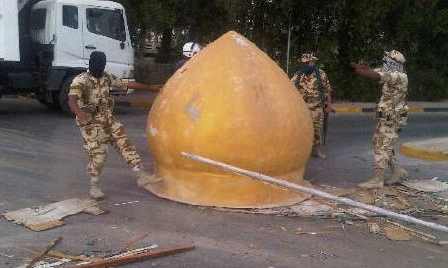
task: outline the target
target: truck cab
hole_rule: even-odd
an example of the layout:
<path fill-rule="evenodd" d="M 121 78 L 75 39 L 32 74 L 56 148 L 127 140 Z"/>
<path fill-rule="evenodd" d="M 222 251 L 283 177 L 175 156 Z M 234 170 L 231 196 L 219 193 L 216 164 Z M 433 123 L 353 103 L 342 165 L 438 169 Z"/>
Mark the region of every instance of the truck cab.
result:
<path fill-rule="evenodd" d="M 65 113 L 70 113 L 67 101 L 68 88 L 74 76 L 86 70 L 91 52 L 96 50 L 103 51 L 107 56 L 106 71 L 122 78 L 133 79 L 134 54 L 131 42 L 124 8 L 121 4 L 111 1 L 89 0 L 0 0 L 0 10 L 6 10 L 0 13 L 0 28 L 10 29 L 15 38 L 8 40 L 0 38 L 0 83 L 3 93 L 17 93 L 26 92 L 33 93 L 41 102 L 49 107 L 61 108 Z M 15 12 L 18 19 L 11 18 Z M 20 55 L 16 59 L 12 55 Z M 2 60 L 2 50 L 4 55 Z"/>

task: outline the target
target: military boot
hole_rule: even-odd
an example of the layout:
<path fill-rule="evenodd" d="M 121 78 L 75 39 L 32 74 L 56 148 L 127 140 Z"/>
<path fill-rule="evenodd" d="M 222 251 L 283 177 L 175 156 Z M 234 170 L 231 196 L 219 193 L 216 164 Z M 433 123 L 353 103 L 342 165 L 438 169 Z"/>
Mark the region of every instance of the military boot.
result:
<path fill-rule="evenodd" d="M 407 173 L 406 170 L 399 166 L 399 165 L 395 163 L 391 165 L 392 172 L 391 177 L 384 183 L 387 185 L 391 185 L 398 182 L 402 179 L 406 177 Z"/>
<path fill-rule="evenodd" d="M 143 170 L 141 169 L 137 171 L 136 170 L 137 176 L 137 185 L 140 187 L 147 189 L 146 187 L 150 185 L 148 184 L 153 184 L 158 183 L 162 181 L 162 178 L 158 177 L 154 175 L 150 175 Z"/>
<path fill-rule="evenodd" d="M 375 172 L 373 178 L 363 183 L 359 183 L 358 185 L 360 188 L 369 189 L 381 188 L 384 187 L 383 178 L 383 170 L 375 170 Z"/>
<path fill-rule="evenodd" d="M 91 183 L 89 194 L 90 192 L 90 196 L 94 199 L 101 199 L 105 197 L 106 196 L 102 190 L 100 188 L 98 184 L 99 183 L 93 183 L 92 185 Z"/>

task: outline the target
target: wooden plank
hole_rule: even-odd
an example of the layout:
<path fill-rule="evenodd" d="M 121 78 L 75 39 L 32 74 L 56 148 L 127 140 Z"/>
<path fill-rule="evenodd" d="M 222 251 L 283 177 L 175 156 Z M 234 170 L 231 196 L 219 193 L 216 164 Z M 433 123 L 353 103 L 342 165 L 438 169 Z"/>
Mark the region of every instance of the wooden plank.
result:
<path fill-rule="evenodd" d="M 52 250 L 46 255 L 53 257 L 61 259 L 69 259 L 75 261 L 88 261 L 101 260 L 101 258 L 96 258 L 88 257 L 81 255 L 73 255 L 67 254 L 63 252 L 58 251 L 54 251 Z"/>
<path fill-rule="evenodd" d="M 34 231 L 40 231 L 45 230 L 63 225 L 65 223 L 61 221 L 64 217 L 77 214 L 83 211 L 94 214 L 99 214 L 105 212 L 100 209 L 91 208 L 98 204 L 96 201 L 88 199 L 83 199 L 73 198 L 37 207 L 39 208 L 26 208 L 10 212 L 3 214 L 7 220 L 22 224 Z"/>
<path fill-rule="evenodd" d="M 62 239 L 62 237 L 59 237 L 54 240 L 42 251 L 34 258 L 31 261 L 25 268 L 30 268 L 37 262 L 41 259 Z"/>
<path fill-rule="evenodd" d="M 130 250 L 136 242 L 137 242 L 144 239 L 150 235 L 149 233 L 146 233 L 130 241 L 126 244 L 124 248 L 127 250 Z"/>
<path fill-rule="evenodd" d="M 167 256 L 173 254 L 179 253 L 195 249 L 194 248 L 194 244 L 187 245 L 173 248 L 164 249 L 152 250 L 148 252 L 140 253 L 134 255 L 121 257 L 113 257 L 109 259 L 104 259 L 99 261 L 95 261 L 83 264 L 76 265 L 64 267 L 67 268 L 95 268 L 120 265 L 131 263 L 159 257 Z"/>
<path fill-rule="evenodd" d="M 63 259 L 63 258 L 72 260 L 73 261 L 83 261 L 88 262 L 96 260 L 101 260 L 101 258 L 85 257 L 87 256 L 79 255 L 73 255 L 67 254 L 63 252 L 59 251 L 51 250 L 46 255 L 53 258 L 58 259 Z M 22 247 L 15 247 L 18 249 L 37 255 L 40 253 L 28 248 Z"/>
<path fill-rule="evenodd" d="M 61 226 L 65 224 L 63 221 L 57 220 L 51 220 L 46 222 L 35 224 L 25 223 L 25 226 L 34 231 L 38 231 L 37 232 Z"/>

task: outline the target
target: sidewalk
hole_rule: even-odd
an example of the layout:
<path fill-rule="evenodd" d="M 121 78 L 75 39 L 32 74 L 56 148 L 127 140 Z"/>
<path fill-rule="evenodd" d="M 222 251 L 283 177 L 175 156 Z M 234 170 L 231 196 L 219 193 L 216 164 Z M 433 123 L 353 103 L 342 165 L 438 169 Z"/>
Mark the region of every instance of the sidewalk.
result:
<path fill-rule="evenodd" d="M 127 107 L 141 107 L 150 109 L 157 96 L 158 92 L 156 91 L 145 91 L 135 90 L 134 92 L 126 95 L 117 96 L 113 96 L 116 106 Z M 337 113 L 364 113 L 373 112 L 376 103 L 366 102 L 359 102 L 337 101 L 337 100 L 333 102 L 333 107 Z M 409 113 L 433 112 L 448 112 L 448 101 L 441 101 L 437 102 L 407 102 L 410 108 Z M 18 98 L 26 101 L 27 100 L 33 101 L 34 99 L 16 95 L 4 95 L 3 98 Z"/>
<path fill-rule="evenodd" d="M 336 112 L 344 113 L 354 113 L 369 112 L 373 112 L 376 103 L 349 102 L 343 101 L 336 101 L 332 104 Z M 410 113 L 415 112 L 413 113 L 426 112 L 448 112 L 448 102 L 408 102 L 408 106 L 410 107 L 409 111 Z"/>
<path fill-rule="evenodd" d="M 443 138 L 435 138 L 422 141 L 403 143 L 400 148 L 400 153 L 410 157 L 426 160 L 435 161 L 448 161 L 448 136 Z"/>

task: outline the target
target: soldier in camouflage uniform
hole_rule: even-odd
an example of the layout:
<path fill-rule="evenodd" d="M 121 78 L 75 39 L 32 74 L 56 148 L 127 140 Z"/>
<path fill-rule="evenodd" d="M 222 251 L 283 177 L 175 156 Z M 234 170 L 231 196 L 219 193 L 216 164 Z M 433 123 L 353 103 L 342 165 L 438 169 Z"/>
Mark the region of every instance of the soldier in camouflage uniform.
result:
<path fill-rule="evenodd" d="M 384 186 L 383 175 L 385 169 L 388 165 L 392 171 L 391 178 L 384 183 L 389 185 L 397 182 L 402 178 L 406 176 L 406 172 L 403 168 L 399 166 L 395 157 L 394 149 L 398 136 L 399 130 L 406 124 L 408 107 L 406 101 L 408 78 L 404 68 L 405 58 L 399 51 L 393 50 L 391 51 L 386 51 L 383 60 L 383 64 L 382 68 L 373 70 L 366 66 L 360 65 L 352 62 L 350 65 L 354 70 L 355 74 L 377 80 L 382 84 L 382 95 L 376 108 L 376 114 L 377 124 L 373 135 L 374 157 L 375 162 L 374 167 L 374 175 L 372 179 L 366 182 L 359 184 L 359 187 L 369 189 L 376 188 L 380 188 Z"/>
<path fill-rule="evenodd" d="M 98 184 L 100 174 L 106 160 L 109 145 L 112 144 L 120 155 L 124 158 L 127 164 L 136 172 L 137 178 L 137 184 L 141 187 L 146 187 L 148 184 L 160 182 L 162 179 L 148 174 L 142 169 L 141 159 L 134 146 L 126 134 L 124 126 L 114 117 L 113 112 L 114 102 L 109 93 L 110 87 L 121 89 L 125 91 L 129 88 L 147 90 L 158 90 L 160 86 L 145 85 L 134 81 L 129 81 L 120 79 L 113 75 L 104 72 L 106 61 L 106 55 L 102 52 L 96 51 L 91 54 L 89 62 L 89 70 L 75 77 L 70 87 L 69 96 L 69 105 L 72 111 L 76 116 L 76 122 L 80 130 L 84 143 L 84 147 L 88 157 L 87 171 L 90 176 L 90 193 L 91 197 L 96 199 L 105 197 Z"/>
<path fill-rule="evenodd" d="M 329 113 L 332 111 L 331 102 L 331 94 L 332 90 L 326 73 L 315 65 L 317 58 L 311 53 L 305 53 L 297 60 L 304 65 L 302 69 L 294 74 L 291 80 L 296 86 L 307 104 L 312 116 L 314 133 L 312 155 L 322 159 L 326 158 L 326 154 L 322 153 L 320 148 L 321 142 L 321 136 L 324 118 L 324 113 Z"/>

